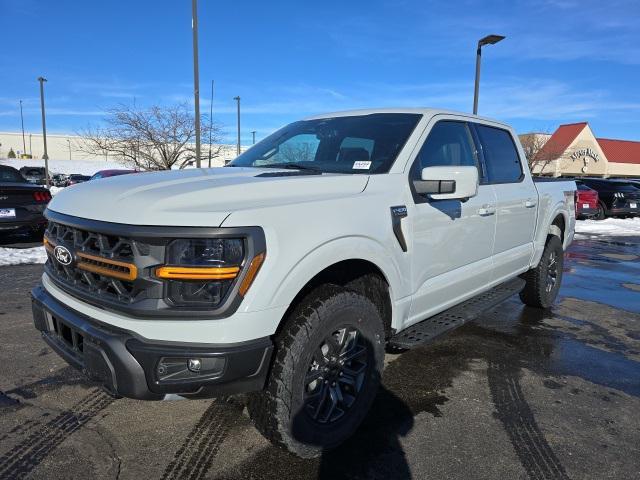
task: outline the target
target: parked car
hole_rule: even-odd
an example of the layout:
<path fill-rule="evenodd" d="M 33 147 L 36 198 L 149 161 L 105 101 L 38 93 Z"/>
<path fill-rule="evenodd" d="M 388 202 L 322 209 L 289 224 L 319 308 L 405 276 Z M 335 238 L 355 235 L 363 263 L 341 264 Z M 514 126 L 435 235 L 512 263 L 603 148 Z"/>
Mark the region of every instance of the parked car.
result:
<path fill-rule="evenodd" d="M 135 170 L 119 169 L 110 169 L 106 170 L 102 170 L 97 172 L 92 176 L 91 176 L 89 180 L 93 180 L 110 177 L 135 173 L 139 173 Z"/>
<path fill-rule="evenodd" d="M 26 166 L 20 168 L 19 172 L 29 183 L 41 185 L 46 185 L 46 171 L 44 167 L 32 167 Z"/>
<path fill-rule="evenodd" d="M 636 187 L 631 183 L 627 181 L 596 178 L 580 178 L 579 182 L 597 191 L 599 199 L 598 202 L 598 211 L 595 218 L 601 220 L 609 216 L 620 217 L 634 216 L 640 214 L 640 189 Z"/>
<path fill-rule="evenodd" d="M 597 216 L 598 212 L 598 192 L 595 190 L 585 185 L 577 179 L 576 181 L 577 188 L 575 197 L 576 217 L 579 219 L 591 218 Z"/>
<path fill-rule="evenodd" d="M 68 186 L 68 175 L 64 174 L 54 174 L 52 178 L 52 185 L 58 187 L 64 187 Z"/>
<path fill-rule="evenodd" d="M 91 179 L 91 177 L 87 175 L 74 174 L 70 174 L 68 178 L 67 185 L 68 186 L 77 184 L 85 182 Z"/>
<path fill-rule="evenodd" d="M 32 291 L 35 326 L 54 351 L 117 395 L 151 401 L 172 393 L 188 397 L 218 396 L 250 392 L 248 410 L 258 429 L 275 443 L 303 457 L 316 456 L 346 440 L 366 416 L 380 383 L 386 345 L 412 349 L 435 339 L 517 293 L 525 304 L 544 309 L 554 302 L 562 280 L 564 251 L 574 239 L 574 181 L 534 182 L 517 135 L 508 125 L 468 114 L 428 109 L 386 109 L 345 112 L 317 116 L 288 125 L 221 168 L 157 172 L 80 185 L 58 193 L 47 210 L 48 226 L 45 239 L 48 258 L 41 284 Z"/>
<path fill-rule="evenodd" d="M 46 226 L 46 220 L 43 213 L 47 204 L 51 198 L 51 194 L 46 188 L 29 183 L 16 168 L 0 164 L 0 235 L 11 233 L 28 233 L 41 236 Z"/>

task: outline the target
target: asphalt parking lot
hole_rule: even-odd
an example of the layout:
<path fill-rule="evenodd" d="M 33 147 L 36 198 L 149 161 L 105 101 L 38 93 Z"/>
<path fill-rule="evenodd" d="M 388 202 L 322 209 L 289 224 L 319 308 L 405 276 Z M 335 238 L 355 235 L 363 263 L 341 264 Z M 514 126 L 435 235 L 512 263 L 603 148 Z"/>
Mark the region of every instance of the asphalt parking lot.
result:
<path fill-rule="evenodd" d="M 524 307 L 515 297 L 439 342 L 398 355 L 388 355 L 382 388 L 368 417 L 356 435 L 344 446 L 315 460 L 301 460 L 268 444 L 254 429 L 244 410 L 244 398 L 147 402 L 111 398 L 86 381 L 47 347 L 32 326 L 29 292 L 41 273 L 41 265 L 0 267 L 0 478 L 102 478 L 277 479 L 430 479 L 434 478 L 583 479 L 640 479 L 640 237 L 595 237 L 577 240 L 568 253 L 561 297 L 552 310 L 544 312 Z"/>

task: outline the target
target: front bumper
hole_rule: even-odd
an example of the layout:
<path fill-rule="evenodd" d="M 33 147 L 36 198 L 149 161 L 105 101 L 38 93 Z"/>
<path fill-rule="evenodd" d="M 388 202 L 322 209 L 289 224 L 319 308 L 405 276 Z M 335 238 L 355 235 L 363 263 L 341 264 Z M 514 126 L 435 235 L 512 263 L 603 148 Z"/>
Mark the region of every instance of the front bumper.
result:
<path fill-rule="evenodd" d="M 70 364 L 107 389 L 112 394 L 141 400 L 158 400 L 169 394 L 203 397 L 212 397 L 260 390 L 264 387 L 273 349 L 272 341 L 268 337 L 230 345 L 150 341 L 140 338 L 131 332 L 110 326 L 87 317 L 59 302 L 40 285 L 32 290 L 32 305 L 35 328 L 40 331 L 47 344 Z M 190 359 L 198 361 L 202 370 L 193 371 L 186 368 Z"/>

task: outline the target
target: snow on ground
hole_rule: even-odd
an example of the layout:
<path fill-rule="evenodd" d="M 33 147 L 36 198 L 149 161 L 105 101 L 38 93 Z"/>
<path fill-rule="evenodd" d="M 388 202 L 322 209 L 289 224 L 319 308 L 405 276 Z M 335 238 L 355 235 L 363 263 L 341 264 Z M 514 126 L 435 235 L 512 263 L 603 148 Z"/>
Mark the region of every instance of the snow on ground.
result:
<path fill-rule="evenodd" d="M 0 266 L 16 265 L 23 264 L 42 264 L 46 262 L 47 258 L 45 250 L 43 246 L 38 247 L 28 248 L 21 249 L 19 248 L 8 248 L 0 247 Z"/>
<path fill-rule="evenodd" d="M 577 221 L 575 231 L 577 236 L 601 235 L 618 236 L 640 236 L 640 217 L 630 218 L 631 219 L 609 218 L 601 221 L 593 220 L 585 220 Z"/>
<path fill-rule="evenodd" d="M 123 165 L 114 161 L 92 160 L 49 160 L 49 168 L 52 175 L 57 173 L 68 174 L 73 174 L 92 175 L 100 170 L 111 169 L 123 169 Z M 44 160 L 40 159 L 2 159 L 0 162 L 1 165 L 8 165 L 18 169 L 25 166 L 34 167 L 44 167 Z"/>

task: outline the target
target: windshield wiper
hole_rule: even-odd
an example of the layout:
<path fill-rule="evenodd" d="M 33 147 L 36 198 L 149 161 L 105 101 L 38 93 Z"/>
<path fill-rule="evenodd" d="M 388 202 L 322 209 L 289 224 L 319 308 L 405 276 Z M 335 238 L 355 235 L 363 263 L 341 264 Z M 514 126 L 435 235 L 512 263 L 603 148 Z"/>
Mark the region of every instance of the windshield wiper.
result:
<path fill-rule="evenodd" d="M 305 170 L 317 172 L 322 172 L 321 170 L 315 167 L 308 166 L 303 164 L 292 162 L 293 163 L 280 164 L 262 165 L 257 168 L 269 168 L 288 169 Z"/>

